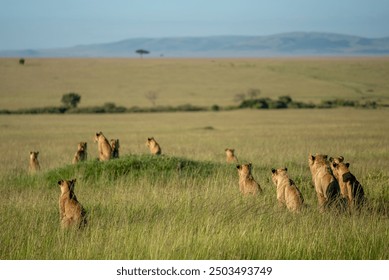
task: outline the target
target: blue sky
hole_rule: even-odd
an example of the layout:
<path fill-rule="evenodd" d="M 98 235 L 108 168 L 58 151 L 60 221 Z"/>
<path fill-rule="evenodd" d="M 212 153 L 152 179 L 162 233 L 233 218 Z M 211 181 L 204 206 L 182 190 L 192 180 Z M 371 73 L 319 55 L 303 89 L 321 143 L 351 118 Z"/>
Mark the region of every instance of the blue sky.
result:
<path fill-rule="evenodd" d="M 85 44 L 110 42 L 137 37 L 209 36 L 214 35 L 266 35 L 296 31 L 307 31 L 330 32 L 362 36 L 372 38 L 389 36 L 389 0 L 198 0 L 74 0 L 0 0 L 0 50 L 63 47 Z"/>

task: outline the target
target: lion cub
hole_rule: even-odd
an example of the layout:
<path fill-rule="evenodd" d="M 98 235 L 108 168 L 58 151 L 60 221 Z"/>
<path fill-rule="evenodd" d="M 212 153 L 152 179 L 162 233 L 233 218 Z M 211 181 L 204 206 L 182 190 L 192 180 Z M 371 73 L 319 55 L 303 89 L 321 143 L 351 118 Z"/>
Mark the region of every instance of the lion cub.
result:
<path fill-rule="evenodd" d="M 316 154 L 315 156 L 309 155 L 308 161 L 312 177 L 312 181 L 316 191 L 318 200 L 319 207 L 321 212 L 326 208 L 339 200 L 340 194 L 340 190 L 338 182 L 332 174 L 330 169 L 328 159 L 327 161 L 328 155 Z"/>
<path fill-rule="evenodd" d="M 226 162 L 229 163 L 238 163 L 238 160 L 234 153 L 236 151 L 233 149 L 227 148 L 225 149 L 226 157 Z"/>
<path fill-rule="evenodd" d="M 77 151 L 74 156 L 72 163 L 75 164 L 79 163 L 77 162 L 86 161 L 87 159 L 87 142 L 81 142 L 79 143 L 78 144 Z"/>
<path fill-rule="evenodd" d="M 362 206 L 365 200 L 365 196 L 364 191 L 362 186 L 356 178 L 349 170 L 350 163 L 343 163 L 343 157 L 341 157 L 341 160 L 337 159 L 330 158 L 331 164 L 331 168 L 335 177 L 338 181 L 340 188 L 340 192 L 342 197 L 346 199 L 348 204 L 349 210 L 358 209 Z"/>
<path fill-rule="evenodd" d="M 119 158 L 119 147 L 120 149 L 119 139 L 111 139 L 110 142 L 111 147 L 112 151 L 111 159 L 112 158 Z"/>
<path fill-rule="evenodd" d="M 63 228 L 77 227 L 80 228 L 86 225 L 87 221 L 86 220 L 86 212 L 82 205 L 78 201 L 76 196 L 74 192 L 75 182 L 76 184 L 76 179 L 71 180 L 62 180 L 58 181 L 58 186 L 59 184 L 61 190 L 61 194 L 59 198 L 59 207 L 61 226 Z"/>
<path fill-rule="evenodd" d="M 40 171 L 40 166 L 38 158 L 39 153 L 38 151 L 34 152 L 35 151 L 30 151 L 29 169 L 30 174 L 31 173 L 34 173 L 38 171 Z"/>
<path fill-rule="evenodd" d="M 237 165 L 238 172 L 239 176 L 239 188 L 242 194 L 246 195 L 247 194 L 251 194 L 255 195 L 262 192 L 262 190 L 260 186 L 255 180 L 253 177 L 251 172 L 252 168 L 252 164 L 251 163 L 247 164 Z"/>
<path fill-rule="evenodd" d="M 286 167 L 282 169 L 272 169 L 272 180 L 277 189 L 277 198 L 279 206 L 286 205 L 287 209 L 292 212 L 300 212 L 304 202 L 303 196 L 298 188 L 295 184 L 289 177 L 287 173 L 287 169 Z"/>
<path fill-rule="evenodd" d="M 96 133 L 94 140 L 95 144 L 97 141 L 98 145 L 99 159 L 101 161 L 107 161 L 111 159 L 112 151 L 112 149 L 108 141 L 101 131 L 98 133 Z"/>
<path fill-rule="evenodd" d="M 158 144 L 154 138 L 155 137 L 150 137 L 152 138 L 148 138 L 146 144 L 149 147 L 151 154 L 156 155 L 160 155 L 161 153 L 161 148 L 159 144 Z"/>

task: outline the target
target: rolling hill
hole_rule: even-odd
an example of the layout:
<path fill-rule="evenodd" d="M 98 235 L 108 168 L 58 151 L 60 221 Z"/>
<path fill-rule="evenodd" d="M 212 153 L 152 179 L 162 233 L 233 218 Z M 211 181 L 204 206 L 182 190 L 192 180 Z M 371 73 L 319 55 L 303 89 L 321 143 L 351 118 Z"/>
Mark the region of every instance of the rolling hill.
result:
<path fill-rule="evenodd" d="M 372 39 L 362 37 L 329 33 L 305 32 L 295 32 L 264 36 L 226 36 L 192 37 L 148 38 L 134 38 L 110 43 L 82 45 L 67 48 L 26 50 L 16 50 L 0 51 L 0 57 L 132 57 L 139 56 L 134 52 L 138 49 L 144 49 L 150 52 L 149 57 L 255 57 L 280 56 L 319 56 L 323 55 L 340 56 L 373 56 L 389 54 L 389 37 Z"/>

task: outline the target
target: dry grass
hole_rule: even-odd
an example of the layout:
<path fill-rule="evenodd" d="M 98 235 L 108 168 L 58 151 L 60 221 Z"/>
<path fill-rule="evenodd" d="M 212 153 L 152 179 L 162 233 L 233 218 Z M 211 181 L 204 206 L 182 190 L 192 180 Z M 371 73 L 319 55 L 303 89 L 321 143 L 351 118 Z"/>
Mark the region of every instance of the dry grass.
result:
<path fill-rule="evenodd" d="M 150 92 L 157 92 L 156 105 L 178 105 L 190 103 L 194 105 L 209 106 L 216 104 L 223 106 L 234 104 L 234 96 L 239 93 L 244 93 L 251 88 L 261 89 L 261 97 L 276 98 L 283 95 L 290 95 L 295 101 L 318 102 L 323 100 L 336 98 L 355 99 L 367 98 L 382 99 L 384 103 L 389 103 L 388 99 L 389 83 L 387 77 L 389 69 L 389 58 L 344 58 L 322 59 L 318 58 L 290 59 L 119 59 L 27 59 L 24 66 L 19 65 L 17 59 L 0 59 L 0 92 L 2 96 L 1 109 L 13 109 L 59 105 L 62 95 L 69 92 L 78 92 L 82 97 L 80 106 L 92 106 L 112 102 L 125 107 L 140 106 L 149 106 L 153 104 L 144 96 Z"/>

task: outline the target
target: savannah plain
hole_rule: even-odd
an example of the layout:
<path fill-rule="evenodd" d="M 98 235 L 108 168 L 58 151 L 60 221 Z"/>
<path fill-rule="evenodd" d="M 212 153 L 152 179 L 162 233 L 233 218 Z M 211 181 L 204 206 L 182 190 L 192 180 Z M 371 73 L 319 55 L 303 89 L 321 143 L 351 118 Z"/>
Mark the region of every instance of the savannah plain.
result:
<path fill-rule="evenodd" d="M 382 107 L 377 109 L 343 108 L 329 109 L 242 110 L 170 113 L 24 115 L 0 115 L 0 226 L 0 259 L 304 259 L 389 259 L 389 108 Z M 375 100 L 382 104 L 389 104 L 389 58 L 302 58 L 254 59 L 26 59 L 26 65 L 18 65 L 18 59 L 0 59 L 0 109 L 14 109 L 60 105 L 61 95 L 73 91 L 81 95 L 79 107 L 101 105 L 110 101 L 119 106 L 154 106 L 145 96 L 149 92 L 157 92 L 156 105 L 173 105 L 190 104 L 210 107 L 215 104 L 225 107 L 237 104 L 233 97 L 250 89 L 261 89 L 260 97 L 275 98 L 288 95 L 297 101 L 319 103 L 324 100 L 339 98 L 351 100 Z M 359 213 L 319 212 L 308 164 L 309 153 L 322 153 L 331 156 L 344 156 L 352 172 L 363 186 L 368 202 Z M 82 230 L 61 230 L 58 210 L 59 180 L 77 178 L 75 190 L 78 199 L 88 212 L 88 226 Z M 301 213 L 295 214 L 277 206 L 276 190 L 271 180 L 271 168 L 287 167 L 289 174 L 301 191 L 307 206 Z M 253 175 L 263 190 L 263 195 L 243 197 L 239 192 L 237 166 L 225 162 L 224 148 L 234 148 L 240 163 L 253 163 Z M 120 158 L 106 162 L 97 162 L 97 145 L 93 143 L 94 134 L 102 130 L 107 138 L 120 138 Z M 88 141 L 88 161 L 75 165 L 70 164 L 80 141 Z M 28 174 L 29 151 L 39 151 L 41 171 L 34 175 Z M 150 156 L 145 143 L 152 136 L 160 143 L 163 156 Z M 182 170 L 177 170 L 177 164 L 182 164 Z"/>

